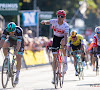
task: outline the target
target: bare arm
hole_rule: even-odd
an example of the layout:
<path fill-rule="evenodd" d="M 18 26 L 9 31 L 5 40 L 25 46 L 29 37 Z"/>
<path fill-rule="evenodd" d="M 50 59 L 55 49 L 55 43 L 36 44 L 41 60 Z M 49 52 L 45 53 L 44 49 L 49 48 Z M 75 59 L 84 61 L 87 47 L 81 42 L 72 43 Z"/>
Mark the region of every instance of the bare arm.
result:
<path fill-rule="evenodd" d="M 97 47 L 93 47 L 93 51 L 97 52 Z"/>
<path fill-rule="evenodd" d="M 64 33 L 64 34 L 65 46 L 67 44 L 68 40 L 68 33 Z"/>
<path fill-rule="evenodd" d="M 42 24 L 46 25 L 50 25 L 50 20 L 42 20 L 41 23 Z"/>
<path fill-rule="evenodd" d="M 19 41 L 17 41 L 17 45 L 16 48 L 18 52 L 21 46 L 21 42 Z"/>
<path fill-rule="evenodd" d="M 0 42 L 0 47 L 2 47 L 4 43 L 5 40 L 2 39 Z"/>

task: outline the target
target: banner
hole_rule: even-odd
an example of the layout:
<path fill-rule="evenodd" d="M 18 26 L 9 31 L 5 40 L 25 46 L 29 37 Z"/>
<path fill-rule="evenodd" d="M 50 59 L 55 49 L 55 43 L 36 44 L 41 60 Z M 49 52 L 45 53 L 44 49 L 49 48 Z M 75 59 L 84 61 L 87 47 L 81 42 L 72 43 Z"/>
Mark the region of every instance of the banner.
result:
<path fill-rule="evenodd" d="M 35 53 L 32 51 L 29 50 L 25 51 L 23 55 L 26 65 L 32 65 L 45 64 L 49 62 L 46 57 L 45 52 L 43 50 L 39 51 L 36 51 Z"/>
<path fill-rule="evenodd" d="M 23 26 L 36 26 L 37 24 L 37 12 L 30 11 L 32 12 L 25 12 L 22 14 L 23 22 Z"/>
<path fill-rule="evenodd" d="M 0 0 L 0 14 L 3 15 L 17 15 L 19 10 L 19 0 Z"/>

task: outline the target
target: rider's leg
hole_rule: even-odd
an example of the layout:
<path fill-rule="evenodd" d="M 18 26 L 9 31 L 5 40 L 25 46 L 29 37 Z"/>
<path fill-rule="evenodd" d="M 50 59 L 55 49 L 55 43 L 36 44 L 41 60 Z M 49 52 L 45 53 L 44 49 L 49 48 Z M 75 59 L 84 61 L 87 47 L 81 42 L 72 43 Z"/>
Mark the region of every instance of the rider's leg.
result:
<path fill-rule="evenodd" d="M 72 55 L 74 59 L 74 64 L 75 70 L 77 73 L 77 68 L 76 57 L 75 55 Z"/>
<path fill-rule="evenodd" d="M 53 69 L 53 73 L 55 70 L 55 62 L 57 55 L 56 53 L 58 52 L 53 52 L 53 61 L 52 65 Z"/>
<path fill-rule="evenodd" d="M 64 72 L 66 72 L 68 68 L 67 60 L 66 51 L 65 49 L 62 49 L 62 50 L 64 57 L 64 64 L 65 62 Z M 66 47 L 65 44 L 64 37 L 61 41 L 61 48 L 66 48 L 67 50 L 67 45 Z"/>
<path fill-rule="evenodd" d="M 53 52 L 53 60 L 52 64 L 53 74 L 53 78 L 52 82 L 54 85 L 54 79 L 55 67 L 55 61 L 57 56 L 57 52 Z"/>
<path fill-rule="evenodd" d="M 74 59 L 74 65 L 75 69 L 76 73 L 75 71 L 75 76 L 78 76 L 77 68 L 77 64 L 76 57 L 77 56 L 73 55 Z"/>
<path fill-rule="evenodd" d="M 17 64 L 16 67 L 17 68 L 16 77 L 14 84 L 18 84 L 20 71 L 21 67 L 21 59 L 22 55 L 18 55 L 20 54 L 16 55 Z"/>
<path fill-rule="evenodd" d="M 83 67 L 87 66 L 86 65 L 85 60 L 85 53 L 83 52 L 82 51 L 81 55 Z"/>
<path fill-rule="evenodd" d="M 9 46 L 9 44 L 6 40 L 3 45 L 3 50 L 4 56 L 8 56 L 7 55 L 8 50 L 4 48 L 8 48 Z"/>
<path fill-rule="evenodd" d="M 22 55 L 18 55 L 20 54 L 16 55 L 17 65 L 16 66 L 18 73 L 17 72 L 16 77 L 19 77 L 19 73 L 21 68 L 21 59 Z"/>
<path fill-rule="evenodd" d="M 93 71 L 95 71 L 95 59 L 96 59 L 92 53 L 92 59 Z"/>

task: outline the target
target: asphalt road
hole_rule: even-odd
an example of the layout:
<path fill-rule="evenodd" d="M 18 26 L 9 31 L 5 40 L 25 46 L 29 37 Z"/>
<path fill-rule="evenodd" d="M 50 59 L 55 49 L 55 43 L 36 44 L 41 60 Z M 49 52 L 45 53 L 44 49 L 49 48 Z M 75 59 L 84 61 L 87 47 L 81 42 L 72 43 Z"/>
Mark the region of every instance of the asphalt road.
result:
<path fill-rule="evenodd" d="M 29 68 L 26 70 L 27 69 L 22 69 L 20 73 L 20 77 L 19 84 L 14 88 L 12 87 L 11 82 L 11 81 L 8 82 L 8 86 L 7 86 L 6 90 L 55 90 L 54 85 L 51 83 L 52 79 L 52 69 L 50 65 L 43 65 L 45 66 L 40 66 Z M 89 89 L 94 90 L 100 90 L 100 75 L 96 76 L 96 72 L 93 72 L 91 65 L 90 67 L 89 65 L 88 70 L 85 66 L 84 73 L 84 80 L 79 80 L 77 76 L 75 76 L 75 72 L 74 67 L 72 63 L 68 61 L 68 70 L 65 76 L 64 80 L 64 84 L 62 88 L 58 87 L 58 89 L 56 90 L 89 90 L 87 89 L 91 90 Z M 0 90 L 4 89 L 2 87 L 1 81 L 1 77 L 0 80 Z M 1 71 L 0 74 L 1 76 Z"/>

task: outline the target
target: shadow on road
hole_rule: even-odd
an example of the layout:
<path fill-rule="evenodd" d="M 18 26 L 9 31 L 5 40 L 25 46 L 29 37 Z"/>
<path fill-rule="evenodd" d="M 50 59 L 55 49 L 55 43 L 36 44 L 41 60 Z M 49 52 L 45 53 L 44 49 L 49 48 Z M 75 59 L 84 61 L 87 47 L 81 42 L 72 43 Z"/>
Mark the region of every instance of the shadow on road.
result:
<path fill-rule="evenodd" d="M 64 82 L 71 82 L 78 81 L 80 80 L 64 80 Z"/>
<path fill-rule="evenodd" d="M 55 88 L 47 88 L 45 89 L 34 89 L 37 90 L 55 90 Z M 61 89 L 59 88 L 57 88 L 57 90 Z"/>
<path fill-rule="evenodd" d="M 76 86 L 85 86 L 96 87 L 100 87 L 100 83 L 96 83 L 92 84 L 80 84 Z"/>
<path fill-rule="evenodd" d="M 96 75 L 86 75 L 83 77 L 96 77 Z"/>

